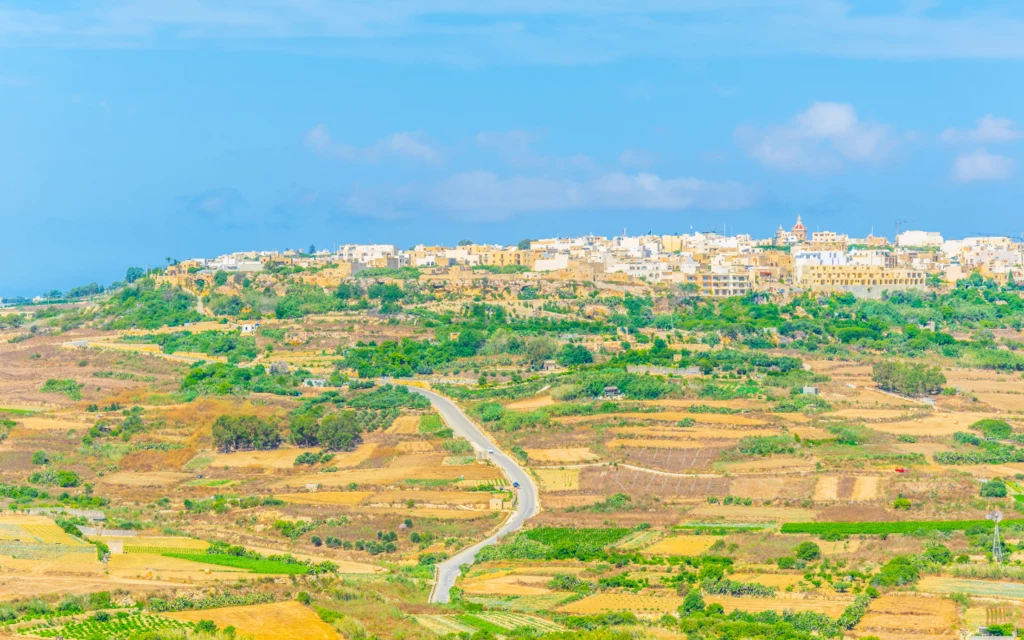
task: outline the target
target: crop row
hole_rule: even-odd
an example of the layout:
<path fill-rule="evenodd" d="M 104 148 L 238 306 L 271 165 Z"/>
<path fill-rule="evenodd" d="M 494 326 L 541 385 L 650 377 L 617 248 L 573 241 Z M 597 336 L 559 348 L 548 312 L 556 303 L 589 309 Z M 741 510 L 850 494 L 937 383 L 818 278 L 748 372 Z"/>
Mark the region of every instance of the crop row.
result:
<path fill-rule="evenodd" d="M 896 534 L 908 534 L 923 530 L 928 531 L 954 531 L 972 529 L 977 527 L 992 530 L 993 522 L 986 520 L 950 520 L 946 521 L 908 521 L 886 522 L 808 522 L 786 523 L 781 526 L 781 533 L 797 533 L 817 535 L 853 535 L 860 534 L 873 535 Z M 1024 523 L 1024 520 L 1005 521 L 1006 525 Z"/>
<path fill-rule="evenodd" d="M 275 574 L 298 575 L 309 573 L 309 566 L 302 564 L 295 564 L 266 559 L 261 559 L 223 554 L 189 553 L 169 552 L 165 550 L 161 554 L 163 556 L 246 570 L 260 574 Z"/>
<path fill-rule="evenodd" d="M 126 612 L 100 619 L 96 617 L 52 627 L 49 623 L 35 626 L 21 631 L 39 637 L 59 637 L 78 640 L 91 640 L 95 638 L 120 637 L 141 632 L 165 629 L 192 629 L 195 623 L 177 621 L 162 617 L 142 614 L 129 615 Z"/>

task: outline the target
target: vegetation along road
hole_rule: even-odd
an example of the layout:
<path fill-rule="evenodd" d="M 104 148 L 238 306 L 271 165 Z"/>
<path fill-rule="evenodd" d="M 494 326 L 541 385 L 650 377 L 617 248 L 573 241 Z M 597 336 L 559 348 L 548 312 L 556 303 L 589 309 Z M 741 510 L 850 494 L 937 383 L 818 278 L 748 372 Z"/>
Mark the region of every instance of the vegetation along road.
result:
<path fill-rule="evenodd" d="M 517 530 L 536 512 L 538 491 L 533 479 L 518 463 L 497 448 L 483 432 L 452 401 L 438 394 L 411 386 L 410 390 L 427 397 L 456 435 L 466 438 L 480 451 L 494 451 L 487 455 L 505 474 L 511 482 L 519 483 L 516 510 L 494 534 L 437 565 L 437 581 L 431 595 L 430 602 L 445 603 L 449 601 L 449 593 L 460 573 L 460 565 L 472 564 L 477 553 L 486 546 L 493 544 L 506 534 Z"/>

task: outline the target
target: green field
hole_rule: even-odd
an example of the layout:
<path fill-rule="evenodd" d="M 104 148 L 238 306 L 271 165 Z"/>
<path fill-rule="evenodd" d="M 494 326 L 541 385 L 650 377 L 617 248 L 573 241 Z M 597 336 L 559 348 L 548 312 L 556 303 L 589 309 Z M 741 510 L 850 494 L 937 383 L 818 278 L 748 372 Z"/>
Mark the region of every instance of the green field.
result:
<path fill-rule="evenodd" d="M 254 573 L 265 574 L 303 575 L 309 573 L 309 567 L 302 564 L 293 564 L 265 559 L 260 559 L 222 554 L 184 553 L 163 551 L 162 556 L 188 560 L 196 562 L 247 570 Z"/>
<path fill-rule="evenodd" d="M 194 624 L 146 614 L 131 614 L 123 613 L 111 614 L 108 619 L 102 621 L 91 618 L 64 624 L 44 623 L 23 629 L 20 633 L 27 633 L 38 637 L 51 638 L 59 636 L 70 639 L 81 640 L 93 640 L 97 638 L 116 638 L 132 636 L 146 632 L 153 633 L 172 630 L 183 631 L 192 630 Z"/>
<path fill-rule="evenodd" d="M 841 535 L 852 535 L 861 534 L 872 535 L 895 534 L 907 534 L 922 530 L 929 531 L 955 531 L 964 530 L 976 526 L 981 526 L 991 530 L 993 523 L 989 520 L 950 520 L 948 521 L 909 521 L 887 522 L 810 522 L 788 523 L 782 524 L 781 533 L 794 533 L 818 535 L 836 534 Z M 1015 524 L 1024 523 L 1024 520 L 1009 520 L 1003 522 L 1004 526 Z"/>

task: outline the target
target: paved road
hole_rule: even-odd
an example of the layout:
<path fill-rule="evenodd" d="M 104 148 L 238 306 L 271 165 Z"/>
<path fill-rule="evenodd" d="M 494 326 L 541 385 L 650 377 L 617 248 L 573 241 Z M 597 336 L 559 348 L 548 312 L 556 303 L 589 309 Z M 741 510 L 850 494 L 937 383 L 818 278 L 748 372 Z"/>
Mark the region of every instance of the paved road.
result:
<path fill-rule="evenodd" d="M 520 486 L 516 510 L 494 535 L 460 552 L 437 566 L 437 582 L 431 595 L 431 602 L 444 603 L 449 602 L 449 593 L 460 573 L 459 566 L 472 563 L 479 550 L 498 541 L 501 537 L 520 528 L 524 522 L 536 513 L 538 496 L 537 488 L 531 476 L 514 460 L 496 448 L 487 436 L 450 400 L 436 393 L 416 387 L 408 387 L 412 391 L 426 396 L 456 434 L 467 439 L 481 450 L 494 449 L 494 453 L 489 455 L 490 459 L 501 468 L 510 481 L 518 482 Z"/>

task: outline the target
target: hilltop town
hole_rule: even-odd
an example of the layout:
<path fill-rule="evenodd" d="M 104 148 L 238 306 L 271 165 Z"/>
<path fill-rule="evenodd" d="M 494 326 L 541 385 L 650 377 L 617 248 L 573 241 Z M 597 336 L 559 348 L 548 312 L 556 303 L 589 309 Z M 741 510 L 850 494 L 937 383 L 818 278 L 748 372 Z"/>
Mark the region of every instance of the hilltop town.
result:
<path fill-rule="evenodd" d="M 343 244 L 334 249 L 249 252 L 167 261 L 159 268 L 128 267 L 122 281 L 8 301 L 0 319 L 0 636 L 81 639 L 515 638 L 600 640 L 720 638 L 938 640 L 970 634 L 1011 636 L 1024 622 L 1024 303 L 1024 244 L 1005 237 L 943 238 L 939 233 L 905 230 L 890 239 L 807 231 L 801 219 L 767 240 L 707 233 L 525 240 L 511 247 L 460 242 L 454 247 Z"/>

